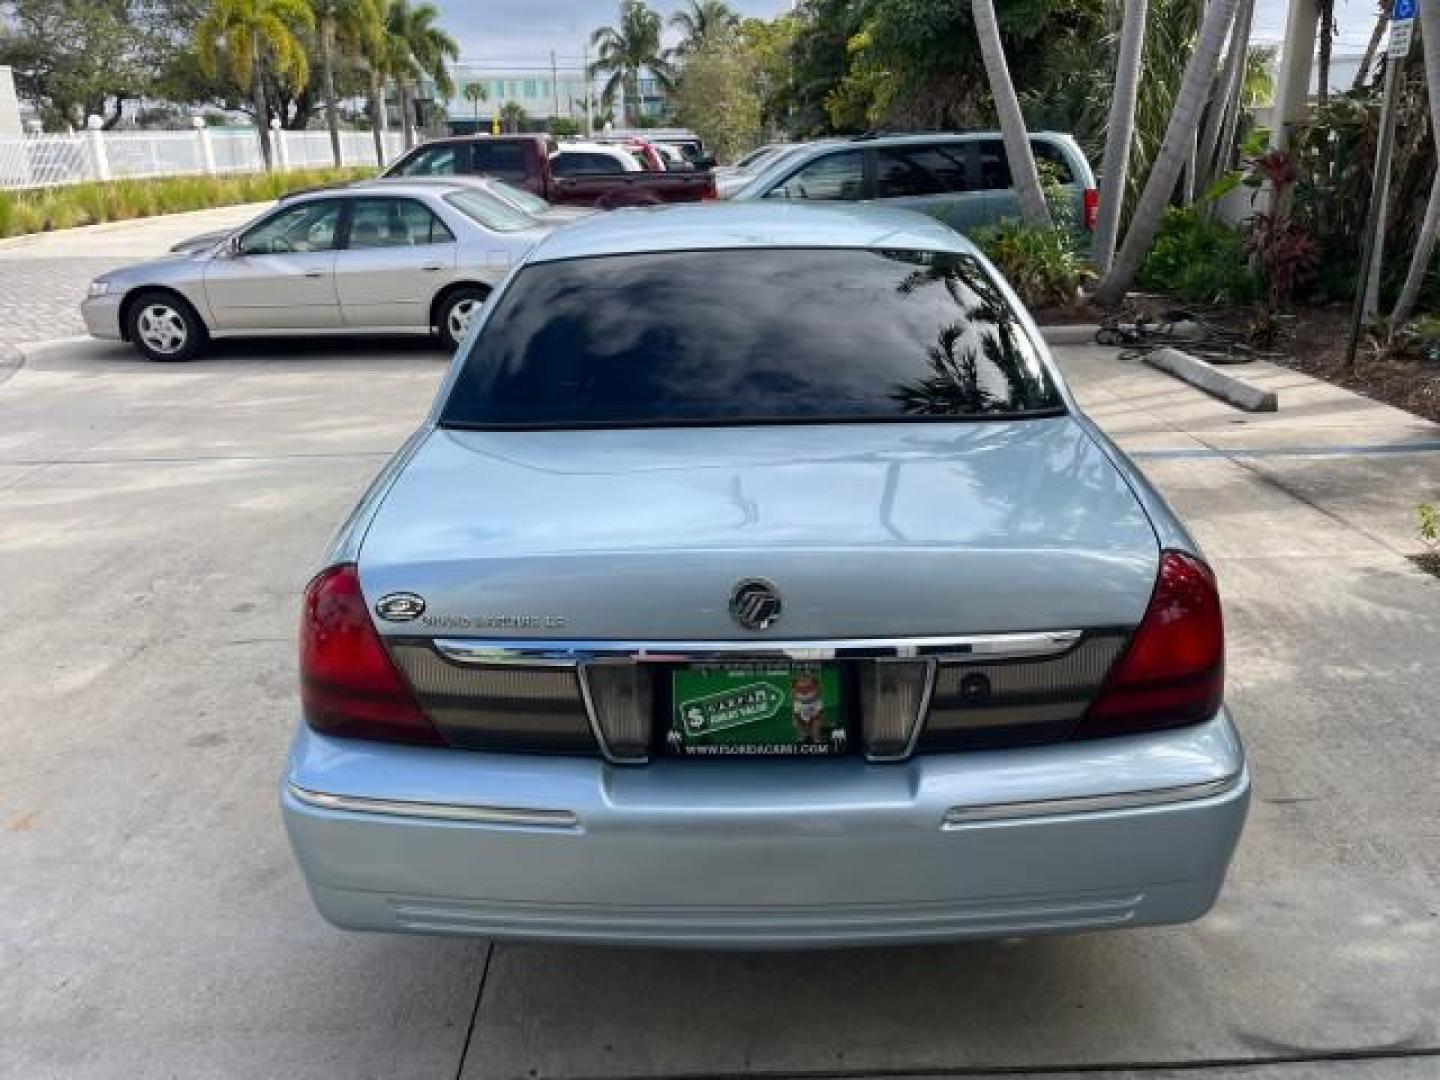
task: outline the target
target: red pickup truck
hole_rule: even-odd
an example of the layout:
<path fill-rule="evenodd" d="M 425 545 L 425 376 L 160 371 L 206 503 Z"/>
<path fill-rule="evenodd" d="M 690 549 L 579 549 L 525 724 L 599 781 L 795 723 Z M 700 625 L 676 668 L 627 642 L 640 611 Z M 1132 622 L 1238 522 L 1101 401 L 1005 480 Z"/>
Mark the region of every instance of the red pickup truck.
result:
<path fill-rule="evenodd" d="M 554 139 L 544 135 L 483 136 L 474 135 L 433 140 L 413 149 L 385 169 L 384 176 L 420 176 L 470 174 L 490 175 L 525 189 L 553 203 L 610 209 L 625 206 L 697 201 L 716 198 L 715 177 L 709 172 L 622 171 L 559 175 L 552 173 L 550 155 L 558 149 Z"/>

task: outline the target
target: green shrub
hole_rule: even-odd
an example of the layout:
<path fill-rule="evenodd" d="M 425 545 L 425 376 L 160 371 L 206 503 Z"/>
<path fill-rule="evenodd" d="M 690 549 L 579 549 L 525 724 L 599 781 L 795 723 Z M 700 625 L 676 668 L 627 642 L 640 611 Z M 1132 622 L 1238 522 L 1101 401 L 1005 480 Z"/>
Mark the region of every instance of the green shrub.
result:
<path fill-rule="evenodd" d="M 1200 207 L 1171 208 L 1166 211 L 1151 251 L 1137 279 L 1141 287 L 1190 303 L 1245 304 L 1252 302 L 1259 293 L 1259 283 L 1249 266 L 1244 237 L 1239 231 L 1204 216 Z"/>
<path fill-rule="evenodd" d="M 82 183 L 64 187 L 0 193 L 0 236 L 6 237 L 89 224 L 203 209 L 248 202 L 272 201 L 283 194 L 303 188 L 355 180 L 374 174 L 372 167 L 339 169 L 308 169 L 282 173 L 221 176 L 189 176 Z"/>
<path fill-rule="evenodd" d="M 985 254 L 997 267 L 1030 308 L 1064 306 L 1074 303 L 1081 287 L 1090 275 L 1073 232 L 1067 228 L 1034 228 L 1014 219 L 1003 219 L 999 223 L 976 231 L 973 238 Z"/>

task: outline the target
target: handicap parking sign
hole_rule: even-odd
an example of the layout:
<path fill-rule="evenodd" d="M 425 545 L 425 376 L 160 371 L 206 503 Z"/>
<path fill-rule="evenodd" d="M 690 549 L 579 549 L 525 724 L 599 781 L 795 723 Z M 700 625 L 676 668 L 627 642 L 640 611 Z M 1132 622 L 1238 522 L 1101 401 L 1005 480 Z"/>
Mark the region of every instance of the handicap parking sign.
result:
<path fill-rule="evenodd" d="M 1414 20 L 1417 12 L 1416 0 L 1395 0 L 1392 15 L 1392 21 Z"/>

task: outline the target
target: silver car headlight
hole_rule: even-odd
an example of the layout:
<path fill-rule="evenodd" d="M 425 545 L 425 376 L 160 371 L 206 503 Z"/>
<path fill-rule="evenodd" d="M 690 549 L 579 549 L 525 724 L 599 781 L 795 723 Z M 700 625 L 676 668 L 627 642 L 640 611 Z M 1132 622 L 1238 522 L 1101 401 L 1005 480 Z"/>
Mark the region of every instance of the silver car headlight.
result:
<path fill-rule="evenodd" d="M 105 296 L 110 292 L 111 284 L 108 280 L 98 279 L 91 282 L 89 286 L 88 293 L 89 297 L 93 298 Z"/>

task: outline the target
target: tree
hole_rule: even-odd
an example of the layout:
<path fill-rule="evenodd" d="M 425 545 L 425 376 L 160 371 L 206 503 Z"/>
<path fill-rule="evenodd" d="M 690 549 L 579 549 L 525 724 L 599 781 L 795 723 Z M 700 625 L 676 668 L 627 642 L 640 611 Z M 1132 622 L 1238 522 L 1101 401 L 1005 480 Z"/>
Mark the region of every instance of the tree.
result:
<path fill-rule="evenodd" d="M 1126 179 L 1133 135 L 1148 0 L 1125 0 L 1124 11 L 1102 169 L 1098 224 L 1094 241 L 1094 260 L 1101 273 L 1108 270 L 1113 257 L 1126 188 Z"/>
<path fill-rule="evenodd" d="M 431 3 L 423 3 L 411 9 L 407 0 L 392 0 L 387 11 L 383 52 L 385 68 L 396 81 L 402 113 L 402 127 L 406 149 L 414 146 L 415 90 L 420 80 L 429 77 L 441 97 L 449 97 L 455 91 L 447 64 L 459 58 L 459 47 L 455 40 L 437 26 L 439 12 Z"/>
<path fill-rule="evenodd" d="M 1440 231 L 1440 170 L 1437 171 L 1431 185 L 1425 213 L 1403 286 L 1390 320 L 1392 333 L 1410 319 L 1431 261 Z M 1434 133 L 1436 151 L 1440 154 L 1440 0 L 1419 0 L 1419 15 L 1430 115 Z"/>
<path fill-rule="evenodd" d="M 792 58 L 799 22 L 795 16 L 787 14 L 771 19 L 747 18 L 740 24 L 739 34 L 754 71 L 755 89 L 759 99 L 761 128 L 773 138 L 779 132 L 792 130 L 790 82 Z"/>
<path fill-rule="evenodd" d="M 502 106 L 499 113 L 500 119 L 505 130 L 510 133 L 516 133 L 528 119 L 528 115 L 525 109 L 517 102 L 509 101 Z"/>
<path fill-rule="evenodd" d="M 1365 50 L 1358 66 L 1352 85 L 1352 91 L 1359 91 L 1364 89 L 1386 28 L 1389 23 L 1390 4 L 1384 0 L 1380 0 L 1378 14 Z"/>
<path fill-rule="evenodd" d="M 612 102 L 617 92 L 624 94 L 626 120 L 638 127 L 641 113 L 639 87 L 641 72 L 648 71 L 667 91 L 675 86 L 675 74 L 664 56 L 661 44 L 661 18 L 641 0 L 621 0 L 619 27 L 600 27 L 591 34 L 591 44 L 597 48 L 597 59 L 590 65 L 589 76 L 607 75 L 602 92 L 605 101 Z"/>
<path fill-rule="evenodd" d="M 211 76 L 226 67 L 239 85 L 253 94 L 256 125 L 266 169 L 274 168 L 270 143 L 264 76 L 268 68 L 298 84 L 308 83 L 308 60 L 300 33 L 314 28 L 314 15 L 305 0 L 217 0 L 196 29 L 196 49 L 202 70 Z"/>
<path fill-rule="evenodd" d="M 1253 21 L 1254 0 L 1238 0 L 1237 10 L 1215 95 L 1208 113 L 1201 143 L 1199 166 L 1202 180 L 1207 185 L 1230 168 L 1242 102 L 1249 103 L 1248 83 L 1255 54 L 1250 48 L 1250 38 Z M 1208 210 L 1213 213 L 1215 207 L 1213 201 Z"/>
<path fill-rule="evenodd" d="M 1095 294 L 1098 302 L 1109 305 L 1118 302 L 1130 285 L 1153 241 L 1163 211 L 1169 203 L 1215 76 L 1216 63 L 1234 16 L 1237 0 L 1209 0 L 1196 45 L 1190 57 L 1160 150 L 1151 168 L 1119 253 Z"/>
<path fill-rule="evenodd" d="M 381 33 L 384 11 L 380 0 L 308 0 L 319 26 L 319 44 L 322 72 L 322 89 L 334 163 L 337 168 L 343 164 L 340 143 L 338 106 L 335 79 L 335 64 L 337 48 L 342 48 L 351 56 L 363 53 L 366 45 Z"/>
<path fill-rule="evenodd" d="M 119 122 L 124 102 L 150 94 L 168 42 L 161 13 L 142 0 L 14 0 L 4 5 L 8 16 L 6 30 L 0 37 L 0 63 L 12 67 L 20 94 L 39 105 L 44 122 L 51 127 L 83 123 L 88 115 L 101 115 L 109 128 Z"/>
<path fill-rule="evenodd" d="M 386 96 L 386 82 L 390 76 L 391 41 L 388 33 L 387 20 L 383 18 L 373 35 L 362 41 L 360 52 L 369 87 L 369 107 L 371 115 L 373 138 L 377 164 L 383 168 L 386 163 L 385 136 L 389 129 L 389 120 Z"/>
<path fill-rule="evenodd" d="M 1317 84 L 1317 103 L 1322 106 L 1328 101 L 1331 72 L 1333 43 L 1336 31 L 1334 6 L 1335 0 L 1315 0 L 1315 5 L 1319 14 L 1318 27 Z"/>
<path fill-rule="evenodd" d="M 478 129 L 480 104 L 488 99 L 488 91 L 483 83 L 474 81 L 464 84 L 461 92 L 464 99 L 472 103 L 474 119 Z"/>
<path fill-rule="evenodd" d="M 677 83 L 676 100 L 679 121 L 697 133 L 720 160 L 731 160 L 758 143 L 761 129 L 761 103 L 754 63 L 738 33 L 732 30 L 713 30 L 700 39 L 694 51 L 690 53 Z"/>
<path fill-rule="evenodd" d="M 670 25 L 681 32 L 682 40 L 673 52 L 678 56 L 684 57 L 696 52 L 710 35 L 719 31 L 732 31 L 740 25 L 740 16 L 722 0 L 686 0 L 687 7 L 673 13 L 669 20 Z"/>
<path fill-rule="evenodd" d="M 1026 224 L 1037 227 L 1049 226 L 1052 221 L 1045 201 L 1022 113 L 1014 91 L 1001 40 L 993 0 L 972 0 L 972 11 L 985 68 L 999 118 L 1008 162 L 1021 207 L 1022 218 Z"/>

